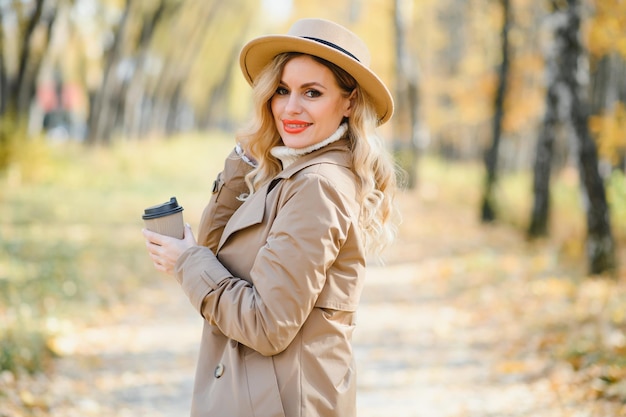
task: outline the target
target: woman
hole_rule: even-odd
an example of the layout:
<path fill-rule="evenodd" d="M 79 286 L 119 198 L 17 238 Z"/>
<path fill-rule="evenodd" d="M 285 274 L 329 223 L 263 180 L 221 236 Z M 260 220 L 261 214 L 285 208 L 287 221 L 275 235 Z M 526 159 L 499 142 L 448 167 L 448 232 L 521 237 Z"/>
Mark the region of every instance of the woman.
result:
<path fill-rule="evenodd" d="M 253 85 L 256 115 L 249 129 L 238 136 L 238 145 L 228 158 L 213 187 L 213 195 L 202 219 L 197 243 L 188 225 L 181 241 L 144 230 L 148 250 L 157 269 L 175 275 L 192 304 L 205 319 L 191 410 L 191 416 L 261 417 L 330 416 L 350 417 L 356 415 L 356 380 L 351 338 L 355 325 L 355 314 L 364 282 L 367 252 L 375 254 L 393 238 L 393 196 L 396 188 L 394 166 L 374 133 L 376 126 L 387 121 L 393 113 L 393 100 L 387 88 L 369 68 L 369 52 L 362 41 L 343 27 L 325 20 L 305 19 L 295 23 L 287 35 L 265 36 L 251 41 L 242 49 L 240 61 L 245 78 Z"/>

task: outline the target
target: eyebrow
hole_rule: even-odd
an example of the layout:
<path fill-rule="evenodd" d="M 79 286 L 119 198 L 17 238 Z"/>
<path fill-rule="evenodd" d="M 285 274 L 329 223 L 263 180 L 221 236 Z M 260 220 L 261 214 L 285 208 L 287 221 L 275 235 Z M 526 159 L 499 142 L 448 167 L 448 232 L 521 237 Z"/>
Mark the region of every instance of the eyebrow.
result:
<path fill-rule="evenodd" d="M 302 88 L 316 87 L 320 87 L 324 89 L 327 89 L 324 85 L 318 82 L 314 81 L 313 82 L 309 82 L 302 84 L 299 88 L 304 89 Z M 280 81 L 280 85 L 287 86 L 289 85 L 282 80 Z"/>

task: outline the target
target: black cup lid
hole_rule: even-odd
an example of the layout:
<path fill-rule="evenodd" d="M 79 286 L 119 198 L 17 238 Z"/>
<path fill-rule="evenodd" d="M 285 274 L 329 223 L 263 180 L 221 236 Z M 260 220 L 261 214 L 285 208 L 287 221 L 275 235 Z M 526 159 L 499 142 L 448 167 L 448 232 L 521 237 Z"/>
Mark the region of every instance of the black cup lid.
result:
<path fill-rule="evenodd" d="M 170 201 L 144 209 L 144 215 L 142 216 L 143 220 L 156 218 L 165 216 L 173 214 L 182 211 L 183 207 L 178 204 L 176 197 L 171 197 Z"/>

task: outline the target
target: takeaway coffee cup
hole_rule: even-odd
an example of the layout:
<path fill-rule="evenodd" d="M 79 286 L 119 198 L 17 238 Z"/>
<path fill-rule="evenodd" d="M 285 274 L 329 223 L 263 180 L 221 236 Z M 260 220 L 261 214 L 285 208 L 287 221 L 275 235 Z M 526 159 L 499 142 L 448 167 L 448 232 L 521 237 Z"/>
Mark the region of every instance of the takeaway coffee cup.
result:
<path fill-rule="evenodd" d="M 170 201 L 150 207 L 145 209 L 142 217 L 147 229 L 155 232 L 177 238 L 182 239 L 184 235 L 184 226 L 182 213 L 183 209 L 178 203 L 176 197 L 171 197 Z"/>

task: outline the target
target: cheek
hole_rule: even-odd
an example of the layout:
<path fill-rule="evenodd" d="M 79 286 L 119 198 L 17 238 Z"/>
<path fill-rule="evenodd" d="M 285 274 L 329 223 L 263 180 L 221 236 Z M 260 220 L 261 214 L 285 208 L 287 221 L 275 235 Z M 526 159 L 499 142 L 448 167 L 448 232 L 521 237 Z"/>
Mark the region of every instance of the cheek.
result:
<path fill-rule="evenodd" d="M 277 102 L 274 97 L 270 101 L 270 110 L 273 116 L 276 116 L 277 112 L 278 114 L 277 107 Z"/>
<path fill-rule="evenodd" d="M 270 101 L 270 109 L 274 117 L 277 118 L 282 114 L 285 108 L 286 102 L 285 98 L 282 96 L 277 96 L 275 95 Z"/>
<path fill-rule="evenodd" d="M 342 120 L 348 111 L 349 106 L 346 106 L 342 103 L 338 103 L 338 105 L 333 109 L 332 113 L 332 117 L 337 119 Z"/>

